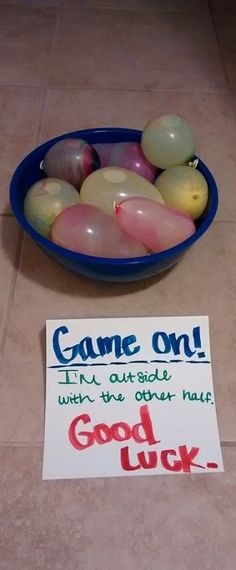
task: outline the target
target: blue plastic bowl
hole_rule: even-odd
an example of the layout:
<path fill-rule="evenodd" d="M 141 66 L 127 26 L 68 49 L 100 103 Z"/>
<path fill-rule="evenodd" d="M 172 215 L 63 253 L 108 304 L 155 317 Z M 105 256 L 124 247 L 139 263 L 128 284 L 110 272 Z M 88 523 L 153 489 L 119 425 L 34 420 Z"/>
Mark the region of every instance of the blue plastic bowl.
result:
<path fill-rule="evenodd" d="M 207 230 L 212 223 L 218 207 L 218 194 L 216 184 L 212 175 L 204 163 L 199 159 L 198 169 L 204 176 L 208 184 L 209 190 L 209 197 L 207 206 L 204 213 L 198 221 L 196 231 L 193 236 L 176 246 L 160 253 L 154 253 L 144 257 L 119 259 L 100 258 L 73 252 L 56 245 L 39 234 L 27 223 L 24 214 L 24 200 L 27 190 L 39 179 L 44 178 L 44 174 L 40 168 L 40 164 L 44 156 L 50 147 L 60 140 L 73 136 L 85 139 L 89 144 L 129 141 L 140 142 L 142 131 L 133 129 L 121 128 L 97 128 L 68 133 L 50 140 L 39 146 L 23 159 L 15 171 L 10 184 L 10 200 L 13 211 L 20 225 L 46 253 L 68 269 L 88 277 L 106 281 L 119 281 L 123 282 L 139 280 L 156 275 L 166 270 L 178 262 L 183 255 Z"/>

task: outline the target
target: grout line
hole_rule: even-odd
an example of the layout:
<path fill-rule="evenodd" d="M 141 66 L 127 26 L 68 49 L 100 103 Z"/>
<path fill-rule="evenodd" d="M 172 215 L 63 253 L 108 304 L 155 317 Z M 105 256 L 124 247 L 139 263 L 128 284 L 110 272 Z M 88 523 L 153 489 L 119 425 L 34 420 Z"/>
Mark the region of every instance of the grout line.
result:
<path fill-rule="evenodd" d="M 30 88 L 31 89 L 37 90 L 42 89 L 42 82 L 38 83 L 40 84 L 26 83 L 0 83 L 0 90 L 6 88 L 14 90 L 17 88 L 22 89 Z"/>
<path fill-rule="evenodd" d="M 223 95 L 231 97 L 234 95 L 230 89 L 223 88 L 218 90 L 184 90 L 172 88 L 142 89 L 138 88 L 131 88 L 127 87 L 121 88 L 117 87 L 117 88 L 109 86 L 105 87 L 92 86 L 90 87 L 85 87 L 82 85 L 59 85 L 47 82 L 43 89 L 70 90 L 93 91 L 100 91 L 102 92 L 107 91 L 116 92 L 159 93 L 167 93 L 196 95 Z M 27 88 L 36 89 L 42 88 L 42 85 L 32 85 L 34 84 L 0 84 L 0 91 L 2 87 L 2 89 L 8 88 L 17 89 L 15 88 L 23 89 Z"/>
<path fill-rule="evenodd" d="M 59 24 L 62 11 L 62 1 L 58 7 L 56 19 L 53 36 L 49 56 L 49 63 L 48 67 L 49 71 L 47 79 L 46 86 L 48 87 L 50 83 L 50 78 L 51 70 L 53 59 L 54 54 L 55 50 L 56 42 L 58 31 Z"/>
<path fill-rule="evenodd" d="M 34 139 L 35 146 L 36 146 L 39 139 L 40 129 L 41 131 L 41 125 L 45 107 L 47 95 L 47 86 L 44 86 L 43 89 L 42 96 L 41 109 L 40 107 L 39 118 L 37 128 L 35 132 Z"/>
<path fill-rule="evenodd" d="M 212 4 L 212 0 L 208 0 L 209 11 L 212 23 L 213 31 L 214 32 L 217 44 L 219 56 L 221 63 L 227 86 L 230 94 L 233 95 L 233 93 L 231 89 L 230 81 L 228 75 L 227 69 L 225 63 L 225 59 L 223 55 L 220 43 L 220 40 L 217 27 L 215 21 L 213 8 Z"/>
<path fill-rule="evenodd" d="M 147 93 L 169 93 L 178 94 L 203 95 L 233 95 L 229 90 L 224 88 L 217 90 L 183 90 L 174 88 L 140 89 L 138 86 L 137 88 L 125 87 L 123 88 L 107 86 L 103 87 L 94 86 L 90 87 L 81 85 L 59 85 L 51 83 L 49 86 L 50 89 L 60 90 L 61 89 L 68 90 L 95 91 L 105 92 L 104 91 L 116 92 Z"/>
<path fill-rule="evenodd" d="M 61 3 L 58 8 L 57 13 L 52 42 L 52 43 L 49 55 L 49 60 L 48 71 L 49 69 L 47 80 L 46 87 L 49 87 L 50 85 L 51 73 L 53 60 L 55 52 L 57 36 L 58 36 L 58 31 L 62 10 L 62 3 Z"/>
<path fill-rule="evenodd" d="M 44 87 L 43 86 L 42 98 L 42 102 L 40 112 L 39 120 L 35 135 L 35 145 L 40 140 L 40 136 L 42 124 L 47 98 L 48 87 L 50 86 L 50 81 L 52 64 L 54 51 L 58 28 L 60 15 L 61 15 L 61 7 L 62 9 L 61 3 L 58 7 L 55 24 L 51 47 L 50 50 L 49 55 L 49 59 L 47 76 Z"/>
<path fill-rule="evenodd" d="M 18 272 L 22 256 L 24 239 L 24 231 L 20 230 L 18 243 L 17 245 L 15 257 L 15 267 L 14 269 L 10 287 L 6 306 L 6 310 L 3 325 L 0 343 L 0 370 L 1 370 L 4 358 L 5 349 L 9 331 L 10 327 L 10 318 L 13 302 Z"/>
<path fill-rule="evenodd" d="M 3 448 L 27 448 L 40 448 L 43 446 L 44 442 L 42 441 L 37 441 L 32 443 L 30 442 L 24 442 L 18 441 L 20 442 L 14 441 L 9 444 L 8 442 L 1 441 L 0 444 L 0 449 Z"/>
<path fill-rule="evenodd" d="M 127 7 L 105 6 L 98 6 L 94 7 L 93 5 L 80 7 L 80 12 L 92 12 L 90 11 L 96 12 L 105 11 L 110 12 L 108 11 L 119 12 L 130 12 L 134 14 L 140 13 L 142 14 L 144 13 L 162 15 L 169 15 L 167 16 L 178 15 L 182 16 L 185 15 L 190 16 L 199 14 L 199 10 L 195 9 L 189 11 L 183 10 L 161 10 L 158 8 L 146 8 L 144 7 L 134 8 L 126 6 Z M 76 4 L 71 4 L 66 6 L 66 4 L 63 5 L 63 0 L 61 0 L 61 7 L 64 9 L 68 8 L 69 9 L 73 9 L 78 8 Z M 209 5 L 206 9 L 202 9 L 201 12 L 203 14 L 209 14 Z"/>
<path fill-rule="evenodd" d="M 120 12 L 138 14 L 142 14 L 175 16 L 177 15 L 182 16 L 186 16 L 199 15 L 199 10 L 193 9 L 188 11 L 179 9 L 169 10 L 161 10 L 158 8 L 152 8 L 144 7 L 134 8 L 127 6 L 123 7 L 109 6 L 97 6 L 89 5 L 87 6 L 79 7 L 81 12 L 107 12 Z M 60 0 L 58 6 L 47 4 L 43 6 L 44 8 L 53 9 L 59 8 L 64 10 L 68 9 L 73 10 L 78 9 L 76 3 L 67 5 L 63 4 L 63 0 Z M 209 14 L 209 1 L 208 6 L 202 9 L 201 13 L 205 15 Z M 13 7 L 11 3 L 8 2 L 8 0 L 3 0 L 3 6 Z M 20 7 L 24 8 L 26 7 L 21 5 Z"/>
<path fill-rule="evenodd" d="M 124 88 L 116 87 L 109 87 L 111 86 L 103 87 L 98 87 L 95 85 L 92 87 L 88 87 L 81 85 L 58 85 L 51 83 L 49 86 L 50 89 L 60 90 L 61 89 L 69 90 L 88 91 L 99 91 L 102 93 L 105 91 L 117 92 L 137 93 L 171 93 L 183 95 L 183 94 L 190 95 L 233 95 L 228 89 L 223 88 L 219 90 L 209 91 L 211 90 L 195 90 L 195 91 L 180 89 L 177 90 L 173 87 L 172 89 L 168 88 L 147 89 L 143 89 L 132 87 L 122 87 Z"/>
<path fill-rule="evenodd" d="M 235 224 L 236 222 L 236 220 L 226 219 L 215 219 L 214 223 L 220 223 L 231 224 Z"/>

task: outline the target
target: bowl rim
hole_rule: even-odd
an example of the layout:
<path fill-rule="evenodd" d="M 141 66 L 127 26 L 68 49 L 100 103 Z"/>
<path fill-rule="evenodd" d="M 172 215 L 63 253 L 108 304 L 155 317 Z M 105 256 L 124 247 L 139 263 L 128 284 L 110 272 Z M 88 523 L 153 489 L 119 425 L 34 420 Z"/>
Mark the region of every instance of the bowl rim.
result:
<path fill-rule="evenodd" d="M 150 253 L 144 256 L 124 258 L 99 257 L 72 251 L 55 244 L 37 232 L 26 220 L 22 210 L 18 204 L 18 185 L 22 175 L 26 168 L 30 157 L 47 149 L 61 140 L 72 137 L 85 139 L 94 135 L 101 135 L 101 138 L 105 134 L 111 137 L 126 135 L 126 137 L 130 135 L 132 142 L 140 142 L 142 130 L 118 127 L 99 127 L 68 132 L 48 140 L 39 145 L 26 155 L 16 168 L 10 182 L 10 201 L 13 212 L 23 230 L 35 241 L 45 249 L 51 251 L 54 255 L 68 258 L 74 261 L 96 264 L 125 265 L 149 264 L 151 262 L 163 261 L 172 256 L 179 256 L 188 248 L 192 246 L 207 230 L 215 218 L 218 207 L 218 190 L 213 176 L 204 162 L 197 155 L 193 158 L 198 160 L 197 168 L 204 176 L 210 188 L 212 202 L 211 207 L 202 223 L 196 230 L 194 234 L 179 244 L 161 252 L 156 252 Z M 100 142 L 92 142 L 88 144 L 96 145 Z M 101 140 L 101 144 L 106 144 L 107 141 Z"/>

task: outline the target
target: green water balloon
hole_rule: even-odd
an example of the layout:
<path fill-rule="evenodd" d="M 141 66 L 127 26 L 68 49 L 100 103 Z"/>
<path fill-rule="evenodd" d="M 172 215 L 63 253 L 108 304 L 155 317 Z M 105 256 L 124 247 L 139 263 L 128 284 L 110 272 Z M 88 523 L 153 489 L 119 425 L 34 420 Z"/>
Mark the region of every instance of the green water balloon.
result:
<path fill-rule="evenodd" d="M 163 115 L 150 121 L 145 127 L 143 131 L 141 141 L 142 149 L 147 159 L 154 165 L 162 169 L 165 169 L 172 166 L 187 163 L 193 156 L 195 154 L 196 146 L 195 136 L 192 128 L 186 120 L 178 116 L 172 115 Z"/>

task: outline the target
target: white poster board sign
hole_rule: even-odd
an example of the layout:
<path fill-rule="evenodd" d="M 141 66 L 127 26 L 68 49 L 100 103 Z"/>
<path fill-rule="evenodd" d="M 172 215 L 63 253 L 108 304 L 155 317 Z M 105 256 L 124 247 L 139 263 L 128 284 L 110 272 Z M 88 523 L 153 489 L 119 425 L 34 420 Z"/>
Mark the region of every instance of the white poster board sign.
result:
<path fill-rule="evenodd" d="M 223 467 L 216 416 L 211 365 L 208 318 L 204 316 L 181 317 L 121 318 L 49 320 L 46 325 L 47 337 L 46 408 L 43 479 L 54 479 L 199 473 L 223 472 Z"/>

